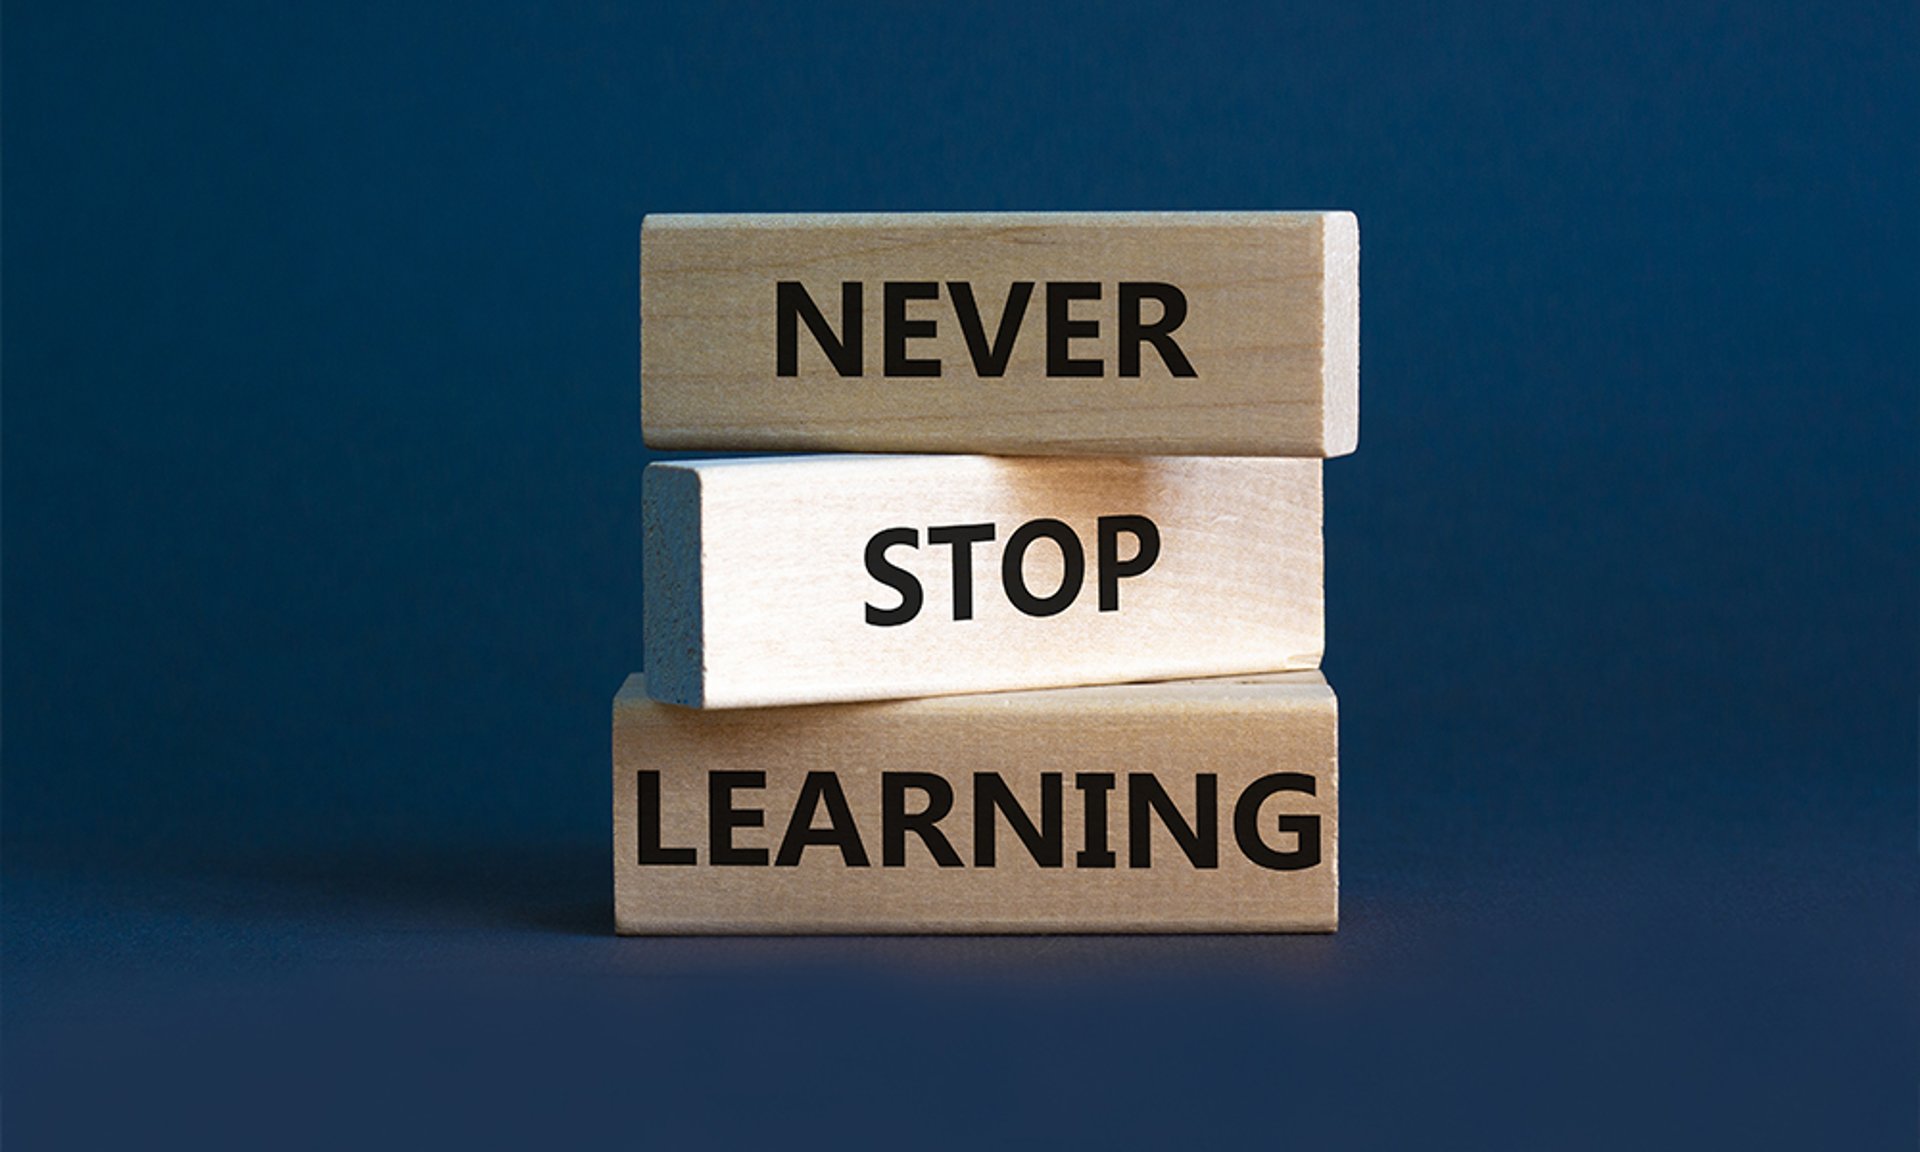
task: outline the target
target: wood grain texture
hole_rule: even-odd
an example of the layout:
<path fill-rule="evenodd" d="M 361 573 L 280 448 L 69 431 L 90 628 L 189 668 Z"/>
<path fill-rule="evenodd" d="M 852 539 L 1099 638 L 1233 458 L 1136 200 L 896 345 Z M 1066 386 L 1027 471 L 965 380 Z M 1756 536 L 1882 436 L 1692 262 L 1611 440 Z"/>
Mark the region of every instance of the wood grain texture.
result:
<path fill-rule="evenodd" d="M 655 697 L 685 706 L 723 708 L 890 698 L 1316 668 L 1323 646 L 1321 466 L 1318 460 L 1187 457 L 1099 459 L 830 455 L 813 457 L 651 464 L 643 484 L 645 656 Z M 881 550 L 882 561 L 911 575 L 923 597 L 918 612 L 904 623 L 876 624 L 872 615 L 904 609 L 907 593 L 878 579 L 868 557 L 876 536 L 890 529 L 915 540 Z M 993 538 L 968 545 L 970 596 L 956 597 L 959 546 L 935 542 L 935 528 L 990 527 Z M 1058 606 L 1073 586 L 1079 593 L 1051 615 L 1035 615 L 1008 593 L 1009 582 Z M 1111 557 L 1104 556 L 1102 518 L 1143 518 L 1152 530 L 1110 532 Z M 1022 525 L 1056 520 L 1055 534 L 1017 547 Z M 1071 581 L 1066 556 L 1075 547 L 1083 557 L 1079 585 Z M 1123 575 L 1146 558 L 1150 534 L 1159 545 L 1144 571 Z"/>
<path fill-rule="evenodd" d="M 1021 932 L 1329 932 L 1338 924 L 1337 702 L 1319 672 L 723 713 L 687 710 L 649 700 L 641 676 L 631 677 L 613 702 L 613 822 L 616 929 L 623 934 Z M 909 818 L 925 813 L 934 836 L 916 831 Z"/>
<path fill-rule="evenodd" d="M 1019 455 L 1228 455 L 1337 456 L 1354 450 L 1358 435 L 1358 233 L 1349 212 L 906 214 L 753 216 L 647 216 L 641 246 L 642 427 L 648 445 L 665 449 L 995 453 Z M 793 377 L 779 375 L 776 293 L 781 280 L 802 285 L 837 338 L 845 338 L 842 285 L 863 285 L 860 374 L 844 376 L 805 325 L 799 325 Z M 1169 334 L 1194 373 L 1184 378 L 1153 343 L 1123 340 L 1121 284 L 1173 284 L 1185 299 L 1186 315 Z M 1101 298 L 1066 303 L 1064 316 L 1099 328 L 1067 344 L 1071 358 L 1100 361 L 1096 377 L 1056 376 L 1048 360 L 1049 284 L 1098 284 Z M 900 344 L 908 359 L 938 361 L 938 377 L 888 376 L 886 281 L 925 283 L 936 295 L 903 302 L 899 319 L 932 326 Z M 966 339 L 967 318 L 986 347 L 995 348 L 1016 282 L 1033 285 L 999 376 Z M 1143 323 L 1163 318 L 1157 300 L 1137 305 Z M 1123 376 L 1126 346 L 1140 350 L 1136 376 Z M 966 285 L 971 307 L 955 296 L 954 283 Z"/>

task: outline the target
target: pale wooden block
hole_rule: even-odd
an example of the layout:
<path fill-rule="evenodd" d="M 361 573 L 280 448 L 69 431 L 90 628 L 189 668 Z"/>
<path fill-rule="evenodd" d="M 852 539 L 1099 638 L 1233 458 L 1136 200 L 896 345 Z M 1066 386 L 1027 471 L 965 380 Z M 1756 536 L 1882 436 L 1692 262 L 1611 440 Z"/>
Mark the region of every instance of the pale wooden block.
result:
<path fill-rule="evenodd" d="M 1243 678 L 722 712 L 685 710 L 650 700 L 640 676 L 630 678 L 614 701 L 613 747 L 615 924 L 623 934 L 1023 932 L 1331 932 L 1338 922 L 1337 703 L 1318 671 Z"/>
<path fill-rule="evenodd" d="M 685 706 L 722 708 L 889 698 L 1316 668 L 1323 648 L 1321 461 L 1306 459 L 1171 457 L 1139 459 L 828 455 L 811 457 L 651 464 L 643 484 L 645 656 L 655 697 Z M 921 590 L 918 611 L 905 621 L 907 577 Z M 1065 559 L 1075 549 L 1083 559 L 1077 585 Z M 950 536 L 988 534 L 963 550 Z"/>
<path fill-rule="evenodd" d="M 1350 212 L 653 215 L 643 221 L 641 251 L 642 413 L 646 444 L 666 449 L 978 452 L 1019 455 L 1272 455 L 1326 457 L 1352 452 L 1358 438 L 1358 234 Z M 858 286 L 859 306 L 848 310 L 848 285 Z M 782 349 L 782 293 L 790 338 Z"/>

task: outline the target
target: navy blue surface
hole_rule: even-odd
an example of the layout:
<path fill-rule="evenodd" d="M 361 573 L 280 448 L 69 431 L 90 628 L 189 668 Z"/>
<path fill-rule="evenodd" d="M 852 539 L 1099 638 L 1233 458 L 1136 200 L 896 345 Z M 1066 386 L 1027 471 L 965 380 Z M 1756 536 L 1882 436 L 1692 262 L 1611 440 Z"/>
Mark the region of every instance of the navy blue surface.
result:
<path fill-rule="evenodd" d="M 531 1142 L 558 1125 L 616 1140 L 976 1143 L 991 1133 L 1070 1146 L 1224 1144 L 1912 1148 L 1920 1067 L 1916 745 L 1920 691 L 1919 27 L 1913 5 L 949 6 L 110 5 L 11 3 L 4 13 L 4 1114 L 8 1145 Z M 1343 931 L 1315 939 L 642 942 L 609 937 L 607 705 L 640 655 L 636 228 L 649 211 L 1351 207 L 1363 241 L 1362 450 L 1328 466 L 1329 673 L 1343 701 Z"/>

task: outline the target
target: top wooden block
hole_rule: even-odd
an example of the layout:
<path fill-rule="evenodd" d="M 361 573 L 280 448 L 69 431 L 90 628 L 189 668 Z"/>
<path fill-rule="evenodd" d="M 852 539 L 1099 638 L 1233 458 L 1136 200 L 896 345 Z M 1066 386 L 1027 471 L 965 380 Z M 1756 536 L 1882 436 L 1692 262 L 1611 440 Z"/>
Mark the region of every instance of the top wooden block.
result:
<path fill-rule="evenodd" d="M 779 215 L 653 215 L 643 222 L 641 250 L 642 427 L 647 445 L 661 449 L 984 453 L 1010 455 L 1215 455 L 1328 457 L 1352 452 L 1358 439 L 1358 236 L 1349 212 Z"/>

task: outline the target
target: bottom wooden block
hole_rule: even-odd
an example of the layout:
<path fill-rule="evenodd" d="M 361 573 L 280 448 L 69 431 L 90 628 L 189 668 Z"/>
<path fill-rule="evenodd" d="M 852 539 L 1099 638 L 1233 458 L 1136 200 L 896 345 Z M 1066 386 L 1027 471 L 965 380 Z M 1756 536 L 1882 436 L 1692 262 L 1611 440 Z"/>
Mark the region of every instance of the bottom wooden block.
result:
<path fill-rule="evenodd" d="M 615 924 L 622 934 L 821 933 L 1204 932 L 1332 931 L 1337 925 L 1337 704 L 1318 671 L 1205 680 L 749 710 L 697 711 L 651 701 L 639 675 L 630 677 L 614 701 L 613 756 Z"/>

